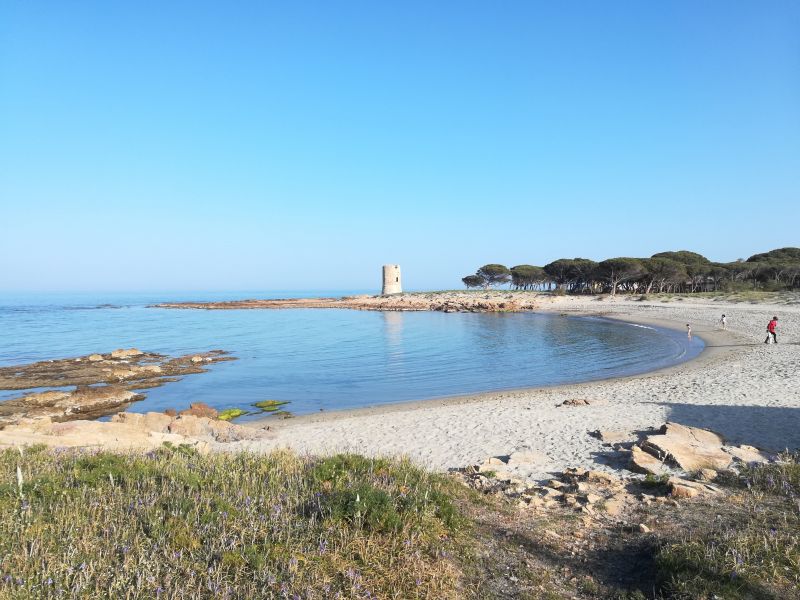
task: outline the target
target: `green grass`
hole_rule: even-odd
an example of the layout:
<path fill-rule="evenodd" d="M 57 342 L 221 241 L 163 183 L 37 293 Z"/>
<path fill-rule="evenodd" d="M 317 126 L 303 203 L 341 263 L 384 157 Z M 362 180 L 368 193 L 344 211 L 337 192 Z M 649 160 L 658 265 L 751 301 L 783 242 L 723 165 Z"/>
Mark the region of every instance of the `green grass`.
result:
<path fill-rule="evenodd" d="M 469 529 L 452 501 L 468 491 L 448 477 L 429 474 L 405 462 L 369 459 L 345 454 L 315 461 L 283 452 L 263 456 L 215 454 L 203 456 L 186 447 L 166 447 L 146 455 L 56 453 L 39 448 L 20 453 L 9 450 L 0 452 L 0 598 L 262 598 L 334 598 L 462 598 L 458 557 L 467 555 L 470 545 Z M 19 489 L 16 468 L 21 468 L 23 483 Z"/>
<path fill-rule="evenodd" d="M 799 455 L 785 457 L 785 463 L 747 468 L 739 477 L 721 480 L 733 489 L 731 495 L 706 507 L 691 526 L 687 526 L 680 537 L 665 544 L 656 557 L 662 589 L 667 598 L 722 598 L 726 600 L 800 598 L 800 470 Z"/>

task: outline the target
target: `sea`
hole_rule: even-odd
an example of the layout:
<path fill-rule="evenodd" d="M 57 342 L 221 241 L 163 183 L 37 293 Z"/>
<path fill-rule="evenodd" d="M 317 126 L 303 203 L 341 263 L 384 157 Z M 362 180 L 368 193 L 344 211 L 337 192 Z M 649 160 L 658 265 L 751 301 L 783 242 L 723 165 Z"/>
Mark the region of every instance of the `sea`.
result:
<path fill-rule="evenodd" d="M 331 297 L 369 292 L 364 290 L 250 291 L 237 292 L 169 293 L 0 293 L 0 366 L 133 348 L 177 356 L 220 348 L 231 353 L 237 360 L 211 365 L 207 373 L 186 376 L 182 380 L 144 391 L 146 399 L 129 407 L 133 412 L 180 410 L 200 401 L 219 409 L 239 408 L 252 412 L 243 419 L 259 416 L 252 404 L 265 400 L 285 401 L 288 412 L 297 415 L 514 389 L 568 384 L 643 373 L 689 360 L 703 351 L 703 341 L 696 336 L 690 341 L 683 332 L 598 318 L 534 313 L 377 312 L 341 309 L 218 310 L 183 310 L 152 308 L 158 302 L 231 300 L 257 298 Z M 20 391 L 0 391 L 0 401 L 20 395 Z"/>

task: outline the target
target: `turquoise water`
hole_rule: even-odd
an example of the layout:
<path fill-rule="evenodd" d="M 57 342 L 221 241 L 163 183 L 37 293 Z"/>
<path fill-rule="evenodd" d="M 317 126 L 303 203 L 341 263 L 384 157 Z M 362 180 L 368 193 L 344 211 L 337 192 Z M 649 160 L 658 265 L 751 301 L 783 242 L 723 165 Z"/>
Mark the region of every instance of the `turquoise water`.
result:
<path fill-rule="evenodd" d="M 697 337 L 690 342 L 683 333 L 592 318 L 526 313 L 481 314 L 417 312 L 413 313 L 312 309 L 204 311 L 147 308 L 147 304 L 163 301 L 236 299 L 258 297 L 295 297 L 351 293 L 349 292 L 261 292 L 186 294 L 0 295 L 0 364 L 7 365 L 135 347 L 142 350 L 178 355 L 220 348 L 231 352 L 239 360 L 213 365 L 208 373 L 188 376 L 180 381 L 146 391 L 147 399 L 130 408 L 135 411 L 181 409 L 198 400 L 219 408 L 247 407 L 265 398 L 291 401 L 287 408 L 297 414 L 499 390 L 569 383 L 644 372 L 690 359 L 702 351 L 703 343 Z M 19 392 L 0 392 L 1 400 Z"/>

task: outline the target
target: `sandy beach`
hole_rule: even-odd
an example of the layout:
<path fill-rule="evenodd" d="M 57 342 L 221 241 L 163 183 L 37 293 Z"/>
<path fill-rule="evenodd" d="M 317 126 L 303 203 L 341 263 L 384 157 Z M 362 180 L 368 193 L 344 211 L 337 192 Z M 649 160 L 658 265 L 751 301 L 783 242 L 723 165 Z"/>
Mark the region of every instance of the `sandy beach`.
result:
<path fill-rule="evenodd" d="M 800 343 L 800 307 L 796 305 L 731 303 L 699 299 L 647 302 L 624 297 L 610 298 L 538 297 L 536 310 L 576 314 L 599 314 L 631 323 L 660 325 L 684 330 L 687 322 L 707 346 L 697 359 L 668 369 L 637 376 L 541 389 L 519 390 L 307 416 L 279 422 L 268 420 L 274 435 L 268 440 L 238 442 L 234 446 L 262 452 L 280 446 L 315 455 L 348 450 L 369 455 L 406 456 L 423 466 L 440 470 L 480 463 L 489 456 L 502 456 L 523 448 L 535 452 L 539 459 L 520 476 L 543 478 L 552 472 L 578 466 L 615 471 L 624 468 L 627 458 L 588 433 L 597 430 L 614 430 L 634 440 L 637 433 L 670 421 L 715 430 L 733 444 L 748 444 L 772 451 L 800 447 Z M 779 345 L 764 345 L 766 323 L 773 314 L 780 316 Z M 573 398 L 590 400 L 589 406 L 557 406 Z M 717 323 L 722 313 L 728 315 L 728 330 L 723 332 Z M 262 427 L 266 420 L 251 424 Z"/>

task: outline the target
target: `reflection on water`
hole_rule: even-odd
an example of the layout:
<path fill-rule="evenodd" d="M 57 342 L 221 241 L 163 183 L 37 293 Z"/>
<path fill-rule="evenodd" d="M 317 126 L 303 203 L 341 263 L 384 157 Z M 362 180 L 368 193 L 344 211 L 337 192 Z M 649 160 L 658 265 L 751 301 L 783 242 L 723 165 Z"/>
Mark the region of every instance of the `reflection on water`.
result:
<path fill-rule="evenodd" d="M 159 300 L 216 299 L 214 295 L 195 294 L 190 297 L 140 296 L 0 298 L 0 364 L 10 364 L 131 347 L 171 354 L 183 354 L 217 348 L 231 351 L 240 360 L 215 365 L 210 372 L 147 391 L 148 399 L 133 408 L 140 411 L 186 407 L 190 402 L 201 401 L 220 407 L 245 406 L 264 399 L 290 400 L 292 412 L 301 413 L 504 389 L 557 384 L 641 372 L 691 358 L 703 348 L 701 340 L 688 341 L 682 332 L 672 332 L 597 319 L 535 314 L 482 314 L 423 312 L 379 312 L 321 309 L 206 311 L 150 309 L 145 305 Z M 241 297 L 257 297 L 265 294 L 249 293 Z"/>
<path fill-rule="evenodd" d="M 389 351 L 390 356 L 396 355 L 401 358 L 402 354 L 403 313 L 397 312 L 382 312 L 381 315 L 384 322 L 384 331 L 386 346 Z"/>

